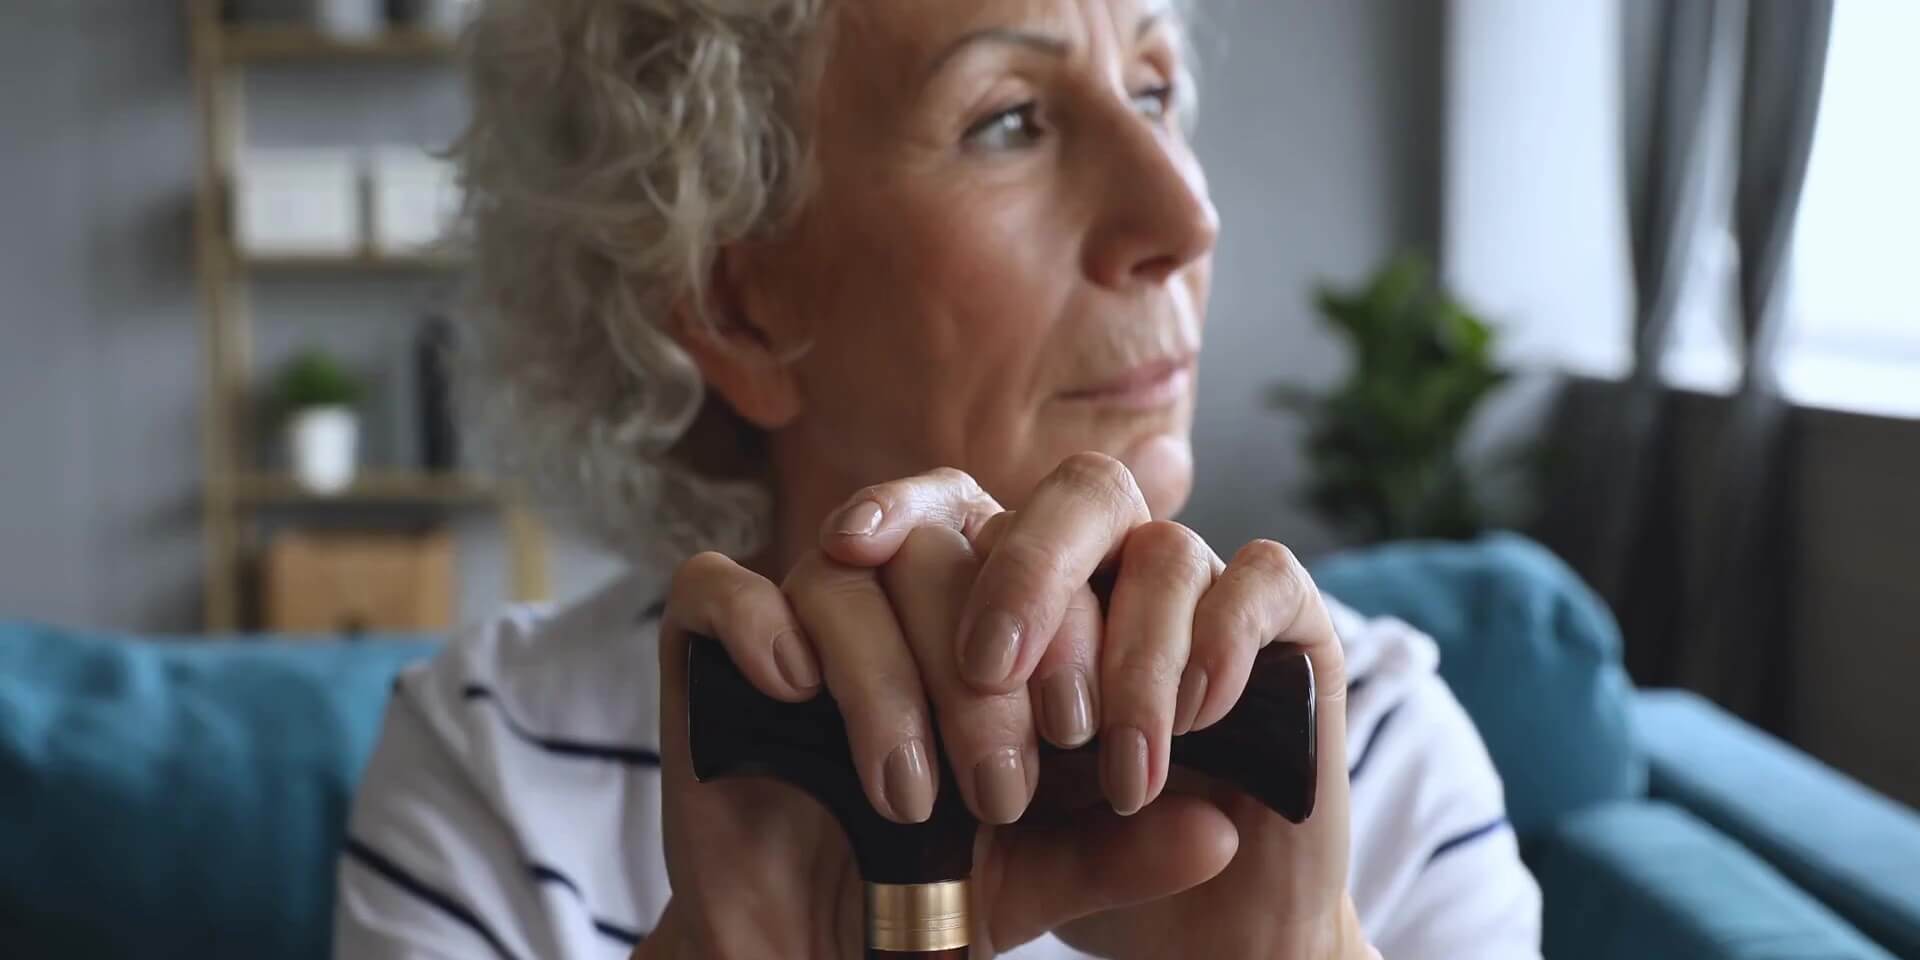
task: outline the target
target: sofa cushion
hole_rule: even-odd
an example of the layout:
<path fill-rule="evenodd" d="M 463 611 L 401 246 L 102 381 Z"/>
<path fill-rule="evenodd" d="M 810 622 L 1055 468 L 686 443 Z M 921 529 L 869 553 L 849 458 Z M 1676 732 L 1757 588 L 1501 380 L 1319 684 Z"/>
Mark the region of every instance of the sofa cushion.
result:
<path fill-rule="evenodd" d="M 1920 815 L 1848 778 L 1807 755 L 1742 722 L 1696 694 L 1677 691 L 1644 692 L 1636 702 L 1643 749 L 1651 760 L 1651 792 L 1680 804 L 1772 863 L 1785 875 L 1836 910 L 1864 932 L 1902 956 L 1920 957 Z"/>
<path fill-rule="evenodd" d="M 1321 589 L 1366 614 L 1398 617 L 1434 637 L 1440 650 L 1440 673 L 1475 722 L 1505 783 L 1510 818 L 1522 836 L 1570 811 L 1598 802 L 1641 796 L 1645 771 L 1630 734 L 1632 685 L 1620 663 L 1620 636 L 1609 611 L 1573 572 L 1543 547 L 1516 535 L 1496 534 L 1471 543 L 1400 543 L 1337 555 L 1313 566 Z"/>
<path fill-rule="evenodd" d="M 27 956 L 325 957 L 329 940 L 335 856 L 355 782 L 375 739 L 395 672 L 433 650 L 429 642 L 158 642 L 67 632 L 29 624 L 0 623 L 0 931 Z"/>
<path fill-rule="evenodd" d="M 1523 852 L 1544 890 L 1543 954 L 1556 960 L 1609 960 L 1613 958 L 1712 958 L 1716 960 L 1894 960 L 1889 954 L 1750 852 L 1685 811 L 1663 803 L 1638 801 L 1597 805 L 1570 815 L 1530 837 Z"/>

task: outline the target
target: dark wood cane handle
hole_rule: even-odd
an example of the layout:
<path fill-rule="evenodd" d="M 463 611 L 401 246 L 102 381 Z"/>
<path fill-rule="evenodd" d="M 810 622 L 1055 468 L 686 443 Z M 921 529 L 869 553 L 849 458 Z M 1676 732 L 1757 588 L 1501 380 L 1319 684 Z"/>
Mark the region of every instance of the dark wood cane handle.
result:
<path fill-rule="evenodd" d="M 701 781 L 740 776 L 771 776 L 807 791 L 824 804 L 845 830 L 864 880 L 871 884 L 929 884 L 968 878 L 977 822 L 965 807 L 951 774 L 944 777 L 929 821 L 913 825 L 894 824 L 874 810 L 861 787 L 839 710 L 826 694 L 796 705 L 767 698 L 752 687 L 718 643 L 696 636 L 691 643 L 688 679 L 689 736 L 694 774 Z M 1233 783 L 1291 822 L 1303 822 L 1312 812 L 1316 791 L 1314 679 L 1309 659 L 1296 649 L 1273 644 L 1258 654 L 1245 694 L 1229 714 L 1212 727 L 1173 738 L 1171 764 Z M 1094 751 L 1097 742 L 1069 752 Z"/>

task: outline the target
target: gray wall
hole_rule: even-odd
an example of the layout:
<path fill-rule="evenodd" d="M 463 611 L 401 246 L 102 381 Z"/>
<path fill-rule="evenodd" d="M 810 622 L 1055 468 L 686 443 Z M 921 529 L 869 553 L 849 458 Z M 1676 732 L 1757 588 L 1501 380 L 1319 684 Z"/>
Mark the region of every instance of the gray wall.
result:
<path fill-rule="evenodd" d="M 1266 408 L 1265 395 L 1272 383 L 1329 386 L 1344 373 L 1339 345 L 1321 330 L 1310 305 L 1312 288 L 1320 280 L 1352 284 L 1398 249 L 1412 244 L 1430 250 L 1437 243 L 1442 4 L 1413 0 L 1220 0 L 1199 4 L 1202 105 L 1197 141 L 1223 222 L 1195 433 L 1197 486 L 1184 520 L 1226 552 L 1256 535 L 1279 539 L 1308 556 L 1335 546 L 1336 537 L 1296 505 L 1303 477 L 1296 420 Z"/>
<path fill-rule="evenodd" d="M 0 612 L 77 624 L 145 630 L 190 630 L 198 619 L 198 302 L 191 269 L 191 205 L 196 137 L 179 4 L 151 0 L 16 0 L 0 10 L 0 211 L 0 410 Z M 1187 519 L 1221 542 L 1271 534 L 1316 551 L 1331 541 L 1287 502 L 1299 474 L 1286 454 L 1294 434 L 1259 398 L 1272 380 L 1324 383 L 1336 374 L 1337 352 L 1314 328 L 1306 297 L 1315 278 L 1354 279 L 1396 246 L 1434 235 L 1433 142 L 1438 110 L 1437 5 L 1415 0 L 1329 4 L 1304 0 L 1220 0 L 1202 5 L 1206 100 L 1200 141 L 1225 223 L 1197 437 L 1202 481 Z M 458 94 L 449 77 L 401 65 L 375 67 L 372 74 L 305 64 L 249 73 L 248 142 L 263 145 L 441 142 L 456 130 Z M 303 342 L 323 343 L 375 378 L 375 409 L 396 409 L 404 395 L 404 350 L 413 320 L 437 293 L 431 279 L 266 277 L 252 284 L 259 364 L 269 365 Z M 463 524 L 464 614 L 476 615 L 498 601 L 502 559 L 488 523 Z M 393 462 L 411 447 L 406 418 L 375 413 L 367 421 L 368 458 Z M 590 551 L 568 548 L 556 559 L 556 585 L 569 594 L 607 574 L 608 562 Z"/>

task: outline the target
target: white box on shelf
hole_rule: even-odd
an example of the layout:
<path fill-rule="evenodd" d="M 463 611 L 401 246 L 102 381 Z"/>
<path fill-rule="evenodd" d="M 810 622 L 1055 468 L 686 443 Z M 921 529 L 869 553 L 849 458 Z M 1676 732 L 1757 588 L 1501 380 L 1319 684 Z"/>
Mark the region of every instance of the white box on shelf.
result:
<path fill-rule="evenodd" d="M 445 238 L 459 216 L 461 198 L 453 165 L 416 147 L 384 147 L 371 152 L 369 160 L 371 199 L 371 247 L 376 254 L 387 256 L 411 256 L 435 252 L 431 249 Z"/>
<path fill-rule="evenodd" d="M 474 16 L 478 6 L 476 0 L 423 0 L 424 12 L 424 26 L 430 31 L 447 37 L 457 37 Z"/>
<path fill-rule="evenodd" d="M 232 219 L 234 244 L 241 254 L 254 257 L 296 257 L 355 256 L 362 250 L 361 195 L 359 170 L 352 151 L 325 149 L 252 149 L 241 154 L 232 177 Z"/>
<path fill-rule="evenodd" d="M 316 23 L 324 33 L 345 40 L 364 40 L 376 37 L 387 29 L 386 6 L 384 0 L 313 0 Z"/>

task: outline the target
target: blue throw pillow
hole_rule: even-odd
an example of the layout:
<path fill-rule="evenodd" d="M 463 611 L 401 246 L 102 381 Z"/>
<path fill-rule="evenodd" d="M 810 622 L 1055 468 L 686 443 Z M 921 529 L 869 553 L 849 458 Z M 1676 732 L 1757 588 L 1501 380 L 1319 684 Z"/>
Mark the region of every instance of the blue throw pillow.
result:
<path fill-rule="evenodd" d="M 1516 535 L 1496 534 L 1471 543 L 1398 543 L 1335 556 L 1315 566 L 1313 573 L 1321 589 L 1364 613 L 1397 617 L 1433 636 L 1440 649 L 1440 672 L 1475 722 L 1504 781 L 1510 819 L 1523 834 L 1569 812 L 1602 801 L 1642 796 L 1646 771 L 1631 734 L 1632 685 L 1620 664 L 1621 637 L 1609 611 L 1575 574 L 1543 547 Z"/>
<path fill-rule="evenodd" d="M 0 923 L 9 956 L 150 956 L 322 958 L 328 955 L 335 857 L 354 787 L 377 733 L 393 678 L 401 667 L 432 652 L 430 642 L 155 642 L 71 633 L 31 624 L 0 624 Z"/>

